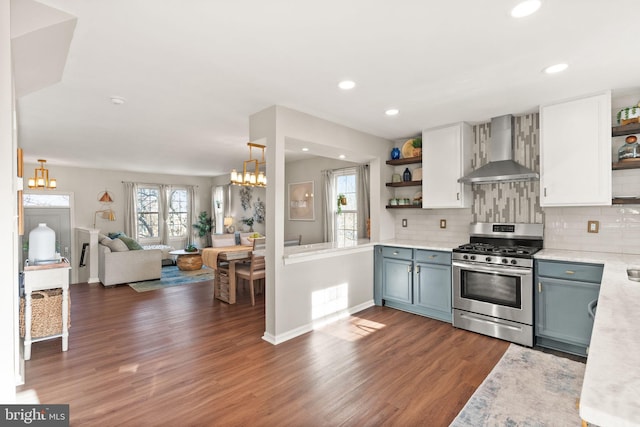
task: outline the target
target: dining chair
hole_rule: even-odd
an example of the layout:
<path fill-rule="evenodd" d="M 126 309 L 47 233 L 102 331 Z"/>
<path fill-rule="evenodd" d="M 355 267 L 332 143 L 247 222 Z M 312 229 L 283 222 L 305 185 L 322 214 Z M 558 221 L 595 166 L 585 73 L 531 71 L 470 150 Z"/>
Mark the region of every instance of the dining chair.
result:
<path fill-rule="evenodd" d="M 256 251 L 263 251 L 265 248 L 265 238 L 256 238 L 253 242 L 253 248 L 250 263 L 246 264 L 240 264 L 236 265 L 236 278 L 238 285 L 241 280 L 249 282 L 249 288 L 251 296 L 251 301 L 253 307 L 255 304 L 255 291 L 254 282 L 259 281 L 264 281 L 265 277 L 265 260 L 263 255 L 256 255 Z"/>

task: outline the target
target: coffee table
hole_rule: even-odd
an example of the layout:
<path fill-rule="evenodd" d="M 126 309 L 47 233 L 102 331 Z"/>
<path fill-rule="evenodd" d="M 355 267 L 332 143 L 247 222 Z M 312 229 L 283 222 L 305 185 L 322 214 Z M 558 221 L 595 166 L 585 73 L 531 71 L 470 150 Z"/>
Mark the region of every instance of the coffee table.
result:
<path fill-rule="evenodd" d="M 175 251 L 168 252 L 172 255 L 176 255 L 177 259 L 176 264 L 179 270 L 186 271 L 190 271 L 197 270 L 201 269 L 203 264 L 200 250 L 193 252 L 188 252 L 184 250 L 175 250 Z"/>

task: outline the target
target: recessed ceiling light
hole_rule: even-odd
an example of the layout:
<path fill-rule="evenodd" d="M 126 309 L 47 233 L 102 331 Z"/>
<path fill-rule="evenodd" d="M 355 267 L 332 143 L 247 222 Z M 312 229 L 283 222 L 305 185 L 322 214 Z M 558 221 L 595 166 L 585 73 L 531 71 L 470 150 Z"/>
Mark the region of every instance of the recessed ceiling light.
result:
<path fill-rule="evenodd" d="M 544 72 L 548 74 L 553 74 L 561 72 L 567 69 L 568 68 L 568 64 L 564 63 L 560 63 L 558 64 L 552 65 L 544 69 Z"/>
<path fill-rule="evenodd" d="M 536 12 L 540 8 L 541 4 L 541 0 L 525 0 L 516 5 L 511 11 L 511 16 L 515 18 L 520 18 L 528 16 Z"/>
<path fill-rule="evenodd" d="M 385 114 L 389 116 L 394 116 L 400 113 L 398 109 L 389 109 L 385 111 Z"/>
<path fill-rule="evenodd" d="M 122 97 L 116 96 L 112 96 L 111 98 L 110 96 L 111 103 L 115 105 L 121 105 L 125 103 L 126 101 L 126 99 Z"/>
<path fill-rule="evenodd" d="M 303 152 L 308 152 L 309 150 L 310 149 L 305 147 L 303 148 L 302 149 Z"/>
<path fill-rule="evenodd" d="M 344 159 L 347 157 L 343 154 L 340 154 L 339 157 L 340 159 Z"/>
<path fill-rule="evenodd" d="M 343 80 L 345 81 L 341 81 L 338 85 L 339 88 L 343 90 L 349 90 L 354 88 L 355 86 L 355 82 L 350 80 Z"/>

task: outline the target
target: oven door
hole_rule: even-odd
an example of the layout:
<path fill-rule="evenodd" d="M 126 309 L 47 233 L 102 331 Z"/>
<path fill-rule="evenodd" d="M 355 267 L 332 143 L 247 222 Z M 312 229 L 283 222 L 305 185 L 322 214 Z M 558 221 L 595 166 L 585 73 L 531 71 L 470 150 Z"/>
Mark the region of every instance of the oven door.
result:
<path fill-rule="evenodd" d="M 531 268 L 514 267 L 471 263 L 455 261 L 452 263 L 453 301 L 453 308 L 529 325 L 533 325 L 533 272 Z"/>

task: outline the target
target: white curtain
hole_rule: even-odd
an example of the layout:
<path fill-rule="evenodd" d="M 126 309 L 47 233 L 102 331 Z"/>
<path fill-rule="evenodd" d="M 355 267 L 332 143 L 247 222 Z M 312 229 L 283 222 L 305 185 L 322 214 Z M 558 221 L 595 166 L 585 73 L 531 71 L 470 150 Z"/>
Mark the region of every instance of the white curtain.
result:
<path fill-rule="evenodd" d="M 160 234 L 160 243 L 166 245 L 168 244 L 168 228 L 167 224 L 169 215 L 169 202 L 170 192 L 172 187 L 169 185 L 161 184 L 159 187 L 159 219 L 161 223 L 159 226 Z"/>
<path fill-rule="evenodd" d="M 370 217 L 370 213 L 369 174 L 369 169 L 368 165 L 360 165 L 356 168 L 357 184 L 357 195 L 358 205 L 357 207 L 358 217 L 357 221 L 358 225 L 358 238 L 367 238 L 367 221 Z"/>
<path fill-rule="evenodd" d="M 188 204 L 188 212 L 190 213 L 187 217 L 187 224 L 188 244 L 193 244 L 196 239 L 195 232 L 193 226 L 197 221 L 199 203 L 197 199 L 197 186 L 187 186 Z"/>
<path fill-rule="evenodd" d="M 137 216 L 136 211 L 137 189 L 137 185 L 132 182 L 123 182 L 124 188 L 124 215 L 123 219 L 124 223 L 124 234 L 133 238 L 137 238 Z"/>
<path fill-rule="evenodd" d="M 335 239 L 335 223 L 334 202 L 336 199 L 334 188 L 334 172 L 331 170 L 324 170 L 321 172 L 322 176 L 322 186 L 323 202 L 322 206 L 323 236 L 324 242 L 333 242 Z"/>

